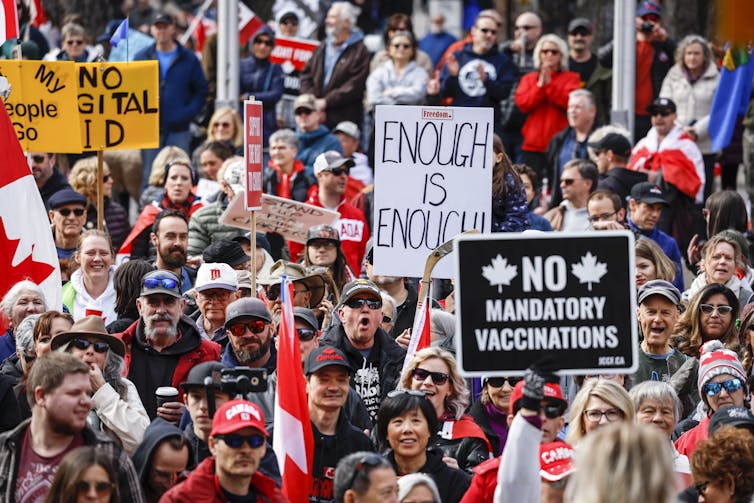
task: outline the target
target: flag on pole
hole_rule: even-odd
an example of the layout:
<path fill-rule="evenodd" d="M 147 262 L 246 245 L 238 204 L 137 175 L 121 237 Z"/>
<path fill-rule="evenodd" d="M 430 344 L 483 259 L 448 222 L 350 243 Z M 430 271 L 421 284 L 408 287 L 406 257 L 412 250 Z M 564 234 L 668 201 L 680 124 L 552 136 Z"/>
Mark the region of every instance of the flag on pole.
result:
<path fill-rule="evenodd" d="M 0 44 L 10 39 L 18 38 L 19 34 L 18 18 L 15 0 L 2 0 L 2 10 L 0 10 Z"/>
<path fill-rule="evenodd" d="M 255 13 L 242 2 L 238 2 L 238 14 L 239 42 L 241 46 L 245 45 L 252 36 L 263 24 L 262 20 L 254 14 Z"/>
<path fill-rule="evenodd" d="M 4 103 L 0 100 L 0 150 L 0 164 L 3 168 L 0 172 L 0 271 L 0 297 L 4 296 L 11 286 L 24 279 L 29 279 L 41 287 L 44 292 L 47 304 L 50 309 L 60 309 L 62 305 L 61 279 L 56 249 L 50 228 L 47 213 L 28 164 L 6 110 Z"/>
<path fill-rule="evenodd" d="M 129 26 L 128 17 L 126 17 L 118 26 L 114 32 L 110 39 L 110 45 L 113 47 L 117 47 L 120 42 L 124 40 L 128 43 L 128 36 Z"/>
<path fill-rule="evenodd" d="M 415 353 L 430 346 L 431 340 L 430 330 L 431 326 L 430 317 L 430 299 L 426 298 L 419 301 L 417 307 L 413 326 L 411 330 L 411 335 L 401 375 L 404 373 Z"/>
<path fill-rule="evenodd" d="M 283 276 L 280 289 L 281 315 L 277 361 L 277 392 L 275 398 L 273 447 L 278 459 L 282 480 L 282 493 L 293 503 L 308 503 L 312 482 L 311 468 L 313 460 L 314 444 L 309 414 L 305 380 L 301 363 L 300 345 L 293 316 L 293 285 L 287 276 Z"/>
<path fill-rule="evenodd" d="M 26 0 L 27 6 L 28 7 L 31 21 L 31 25 L 32 24 L 38 27 L 44 25 L 47 21 L 46 14 L 42 5 L 42 0 Z"/>
<path fill-rule="evenodd" d="M 719 81 L 712 103 L 708 130 L 710 137 L 713 151 L 718 151 L 729 146 L 738 117 L 745 115 L 748 105 L 752 88 L 752 79 L 754 75 L 754 63 L 750 54 L 742 47 L 727 46 Z"/>

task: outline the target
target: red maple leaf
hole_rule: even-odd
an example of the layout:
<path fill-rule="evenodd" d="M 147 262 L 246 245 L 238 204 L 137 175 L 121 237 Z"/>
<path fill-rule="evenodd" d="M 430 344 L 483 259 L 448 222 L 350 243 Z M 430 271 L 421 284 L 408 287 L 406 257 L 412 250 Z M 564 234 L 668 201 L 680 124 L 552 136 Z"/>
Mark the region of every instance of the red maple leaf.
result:
<path fill-rule="evenodd" d="M 20 241 L 19 239 L 8 239 L 2 218 L 0 221 L 0 271 L 4 271 L 0 280 L 0 297 L 4 295 L 14 284 L 24 279 L 28 279 L 39 285 L 56 269 L 50 264 L 43 262 L 35 262 L 32 257 L 33 251 L 35 245 L 32 245 L 32 252 L 21 262 L 15 266 L 11 265 Z"/>

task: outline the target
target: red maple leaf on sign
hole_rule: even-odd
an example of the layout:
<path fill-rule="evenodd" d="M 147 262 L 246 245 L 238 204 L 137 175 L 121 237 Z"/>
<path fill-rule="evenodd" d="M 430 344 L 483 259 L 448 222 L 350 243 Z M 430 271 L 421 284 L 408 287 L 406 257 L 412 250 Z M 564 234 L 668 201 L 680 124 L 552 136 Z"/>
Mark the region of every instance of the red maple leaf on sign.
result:
<path fill-rule="evenodd" d="M 34 246 L 32 244 L 32 252 L 22 261 L 14 266 L 12 264 L 20 239 L 9 239 L 6 233 L 3 221 L 4 220 L 0 219 L 0 271 L 3 271 L 2 281 L 0 279 L 0 297 L 4 296 L 10 287 L 21 280 L 28 279 L 39 285 L 54 271 L 54 267 L 48 263 L 42 262 L 35 262 L 32 257 Z"/>

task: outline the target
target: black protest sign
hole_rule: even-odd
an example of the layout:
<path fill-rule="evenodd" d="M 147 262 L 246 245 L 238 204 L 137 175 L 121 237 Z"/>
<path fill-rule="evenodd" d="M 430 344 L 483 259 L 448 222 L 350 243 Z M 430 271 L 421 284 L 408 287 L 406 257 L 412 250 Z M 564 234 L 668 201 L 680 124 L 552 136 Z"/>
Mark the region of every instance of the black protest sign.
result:
<path fill-rule="evenodd" d="M 629 231 L 606 231 L 590 233 L 550 233 L 500 234 L 462 237 L 456 243 L 456 309 L 458 324 L 456 340 L 459 362 L 464 372 L 473 375 L 492 373 L 519 373 L 548 354 L 555 359 L 558 369 L 571 374 L 634 372 L 638 362 L 638 337 L 635 324 L 636 302 L 634 277 L 633 236 Z"/>

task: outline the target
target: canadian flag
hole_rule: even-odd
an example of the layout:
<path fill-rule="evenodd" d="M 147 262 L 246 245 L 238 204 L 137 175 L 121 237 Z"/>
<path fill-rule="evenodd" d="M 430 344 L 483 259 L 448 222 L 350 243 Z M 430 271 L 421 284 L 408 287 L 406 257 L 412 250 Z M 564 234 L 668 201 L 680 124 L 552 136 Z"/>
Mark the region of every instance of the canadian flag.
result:
<path fill-rule="evenodd" d="M 29 9 L 30 17 L 32 24 L 38 27 L 44 25 L 47 21 L 47 17 L 42 5 L 42 0 L 26 0 L 27 5 Z"/>
<path fill-rule="evenodd" d="M 430 346 L 431 342 L 430 327 L 431 327 L 430 316 L 430 300 L 428 297 L 418 302 L 418 303 L 408 348 L 401 374 L 404 373 L 415 353 Z"/>
<path fill-rule="evenodd" d="M 306 393 L 306 386 L 301 363 L 300 343 L 295 327 L 293 312 L 293 283 L 284 275 L 281 282 L 281 315 L 277 361 L 277 391 L 275 400 L 273 448 L 277 456 L 282 477 L 282 491 L 291 503 L 308 503 L 312 483 L 311 468 L 313 462 L 314 444 Z"/>
<path fill-rule="evenodd" d="M 19 33 L 17 9 L 15 0 L 2 0 L 2 8 L 0 11 L 0 44 L 9 39 L 17 38 Z"/>
<path fill-rule="evenodd" d="M 255 13 L 242 2 L 238 2 L 238 14 L 239 18 L 238 22 L 239 34 L 239 42 L 241 46 L 245 45 L 252 36 L 263 24 L 262 20 L 254 14 Z"/>
<path fill-rule="evenodd" d="M 6 110 L 5 105 L 0 98 L 0 167 L 0 249 L 0 298 L 17 282 L 26 279 L 33 281 L 43 289 L 48 307 L 58 310 L 62 305 L 61 279 L 57 254 L 50 227 L 49 219 L 37 187 Z"/>

